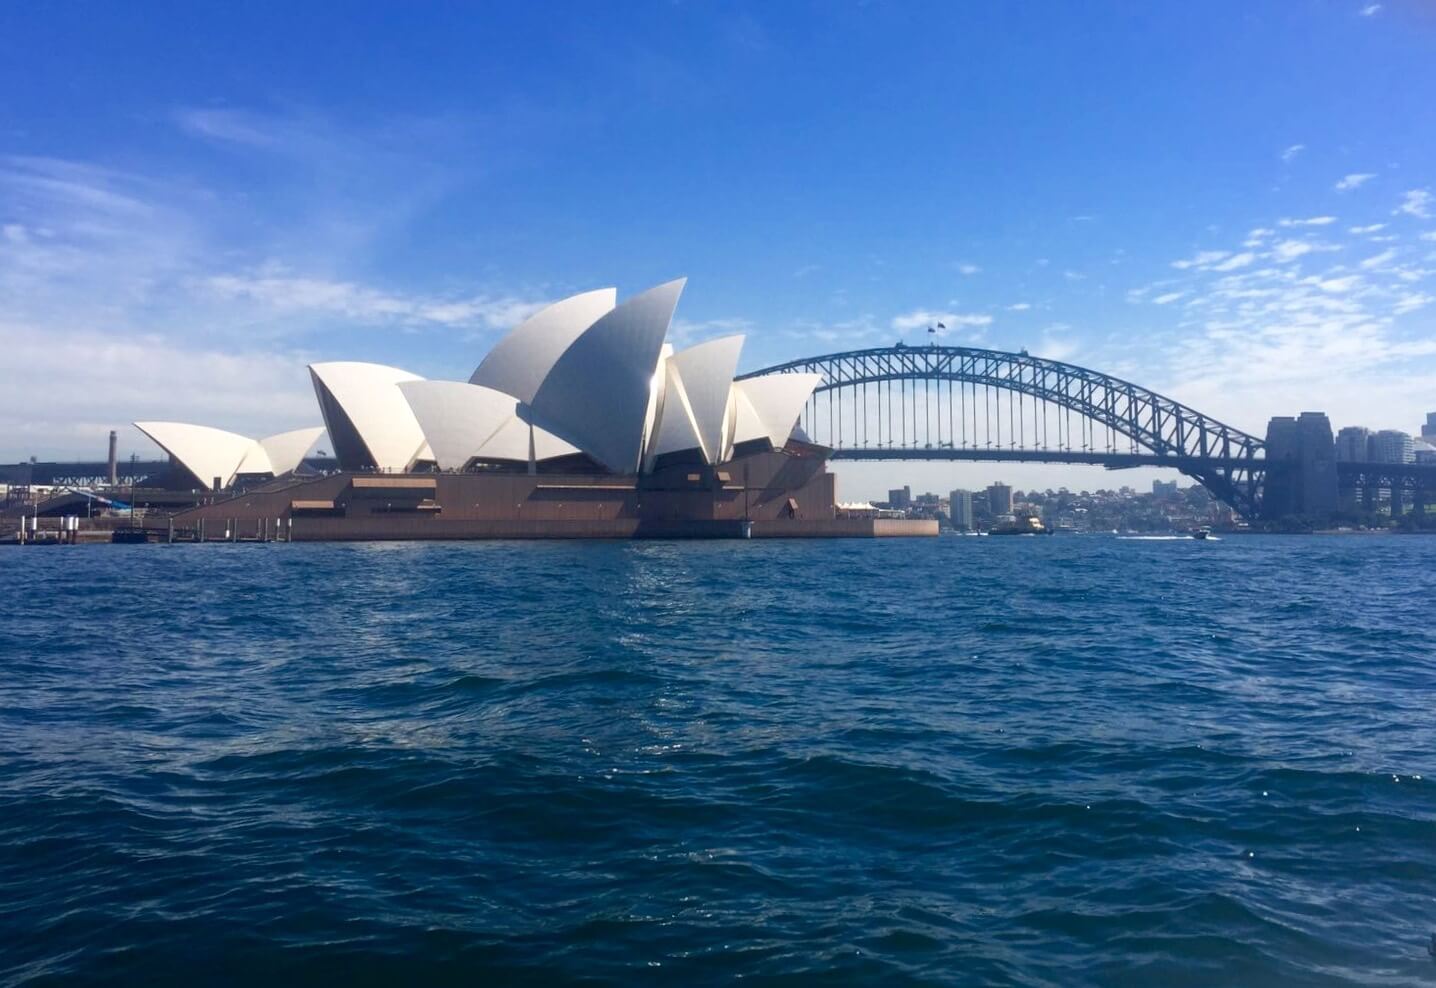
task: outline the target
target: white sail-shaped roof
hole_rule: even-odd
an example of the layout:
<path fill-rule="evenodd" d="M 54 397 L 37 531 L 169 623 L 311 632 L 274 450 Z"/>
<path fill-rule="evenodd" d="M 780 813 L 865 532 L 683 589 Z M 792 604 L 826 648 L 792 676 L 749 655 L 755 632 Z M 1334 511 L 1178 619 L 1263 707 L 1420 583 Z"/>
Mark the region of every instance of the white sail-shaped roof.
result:
<path fill-rule="evenodd" d="M 421 380 L 419 376 L 400 369 L 372 363 L 352 362 L 330 362 L 309 365 L 330 438 L 343 469 L 373 468 L 386 471 L 404 472 L 411 468 L 416 460 L 430 458 L 423 432 L 397 385 L 403 382 Z"/>
<path fill-rule="evenodd" d="M 136 427 L 160 446 L 194 476 L 205 489 L 213 489 L 214 478 L 219 478 L 221 488 L 229 485 L 256 444 L 254 440 L 244 436 L 211 427 L 176 422 L 134 422 Z"/>
<path fill-rule="evenodd" d="M 667 363 L 675 370 L 693 425 L 697 432 L 703 452 L 709 463 L 718 463 L 724 454 L 724 429 L 734 377 L 744 340 L 741 334 L 703 342 L 674 354 Z"/>
<path fill-rule="evenodd" d="M 258 441 L 250 440 L 251 444 L 250 448 L 236 471 L 236 475 L 265 474 L 274 473 L 270 457 L 266 449 Z"/>
<path fill-rule="evenodd" d="M 658 421 L 649 445 L 649 457 L 645 468 L 651 465 L 654 458 L 666 454 L 695 448 L 702 449 L 702 440 L 692 411 L 683 390 L 676 365 L 670 357 L 664 362 L 662 402 L 658 412 Z"/>
<path fill-rule="evenodd" d="M 485 459 L 522 461 L 531 457 L 536 463 L 557 457 L 578 454 L 581 450 L 531 421 L 531 412 L 524 406 L 519 406 L 518 415 L 505 423 L 480 449 L 478 455 Z"/>
<path fill-rule="evenodd" d="M 581 333 L 553 365 L 531 402 L 534 413 L 554 432 L 614 472 L 627 473 L 638 469 L 652 391 L 652 380 L 664 340 L 686 279 L 678 279 L 628 299 Z"/>
<path fill-rule="evenodd" d="M 462 382 L 416 380 L 399 383 L 398 387 L 415 417 L 439 467 L 448 470 L 461 469 L 506 420 L 514 418 L 517 402 L 514 397 L 492 389 Z"/>
<path fill-rule="evenodd" d="M 267 459 L 268 469 L 250 471 L 248 457 L 239 472 L 270 472 L 277 476 L 289 473 L 298 468 L 305 456 L 317 443 L 325 431 L 323 426 L 315 426 L 274 435 L 259 440 L 257 445 Z"/>
<path fill-rule="evenodd" d="M 650 392 L 648 408 L 645 414 L 645 423 L 643 447 L 645 451 L 645 459 L 641 466 L 644 472 L 651 468 L 653 458 L 656 454 L 655 449 L 659 419 L 664 401 L 667 376 L 666 361 L 673 355 L 674 349 L 672 343 L 666 342 L 661 347 L 657 366 L 650 382 Z"/>
<path fill-rule="evenodd" d="M 219 477 L 221 488 L 228 487 L 239 474 L 271 474 L 278 476 L 294 471 L 324 432 L 323 426 L 300 429 L 258 440 L 211 427 L 171 422 L 135 422 L 135 426 L 159 445 L 193 475 L 207 489 L 213 489 L 214 478 Z"/>
<path fill-rule="evenodd" d="M 732 416 L 730 424 L 727 455 L 731 455 L 732 448 L 735 444 L 768 437 L 768 430 L 749 399 L 739 386 L 743 382 L 734 382 L 731 396 Z"/>
<path fill-rule="evenodd" d="M 516 327 L 495 345 L 471 376 L 470 383 L 507 393 L 529 404 L 554 364 L 582 333 L 615 307 L 617 294 L 615 288 L 604 288 L 572 296 L 548 305 Z"/>
<path fill-rule="evenodd" d="M 792 433 L 804 406 L 814 390 L 822 381 L 821 374 L 805 373 L 778 373 L 736 381 L 732 385 L 736 391 L 734 444 L 767 437 L 775 448 L 781 448 Z"/>
<path fill-rule="evenodd" d="M 530 425 L 521 417 L 522 404 L 512 396 L 487 387 L 462 382 L 425 380 L 401 382 L 398 386 L 416 418 L 439 466 L 447 470 L 460 470 L 474 457 L 525 462 L 530 459 Z M 535 426 L 533 439 L 535 458 L 539 460 L 578 452 L 574 447 Z"/>

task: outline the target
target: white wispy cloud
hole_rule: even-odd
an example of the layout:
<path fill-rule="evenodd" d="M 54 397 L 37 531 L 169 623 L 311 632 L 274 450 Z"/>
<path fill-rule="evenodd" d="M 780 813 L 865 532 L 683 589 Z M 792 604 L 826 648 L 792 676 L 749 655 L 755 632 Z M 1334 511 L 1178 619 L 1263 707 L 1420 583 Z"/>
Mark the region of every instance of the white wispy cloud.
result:
<path fill-rule="evenodd" d="M 1393 307 L 1393 312 L 1397 315 L 1402 315 L 1414 312 L 1431 304 L 1436 301 L 1436 296 L 1421 292 L 1412 292 L 1401 295 L 1396 301 Z"/>
<path fill-rule="evenodd" d="M 1391 261 L 1395 259 L 1398 253 L 1395 248 L 1390 248 L 1378 254 L 1361 261 L 1359 266 L 1363 269 L 1367 270 L 1383 268 L 1389 265 Z"/>
<path fill-rule="evenodd" d="M 1174 292 L 1169 292 L 1155 297 L 1151 300 L 1153 304 L 1160 305 L 1166 305 L 1186 297 L 1187 292 L 1183 291 L 1178 291 Z"/>
<path fill-rule="evenodd" d="M 165 185 L 135 174 L 74 162 L 34 157 L 0 156 L 0 208 L 8 215 L 4 236 L 0 238 L 0 310 L 8 319 L 41 322 L 64 317 L 73 325 L 125 325 L 123 314 L 161 299 L 189 272 L 206 249 L 205 234 L 196 218 L 205 206 L 202 198 L 180 183 Z"/>
<path fill-rule="evenodd" d="M 1354 190 L 1358 188 L 1375 177 L 1374 173 L 1353 173 L 1345 176 L 1336 182 L 1334 187 L 1336 191 L 1342 192 Z"/>
<path fill-rule="evenodd" d="M 1429 189 L 1422 189 L 1408 190 L 1404 193 L 1403 200 L 1393 214 L 1404 214 L 1423 219 L 1430 219 L 1432 215 L 1433 196 Z"/>
<path fill-rule="evenodd" d="M 1274 245 L 1270 256 L 1279 263 L 1289 263 L 1311 253 L 1334 251 L 1340 249 L 1334 245 L 1316 242 L 1292 239 L 1286 239 Z"/>
<path fill-rule="evenodd" d="M 1059 361 L 1071 361 L 1081 350 L 1079 343 L 1065 332 L 1069 327 L 1059 324 L 1049 328 L 1029 350 L 1033 355 L 1045 359 Z"/>
<path fill-rule="evenodd" d="M 1383 8 L 1381 3 L 1367 3 L 1358 10 L 1359 15 L 1365 17 L 1371 17 L 1378 13 Z"/>
<path fill-rule="evenodd" d="M 1306 145 L 1300 143 L 1289 146 L 1281 152 L 1281 159 L 1288 163 L 1294 159 L 1306 149 Z"/>
<path fill-rule="evenodd" d="M 1171 266 L 1179 270 L 1202 270 L 1229 271 L 1244 267 L 1253 263 L 1258 255 L 1250 251 L 1236 253 L 1220 250 L 1208 250 L 1199 252 L 1193 257 L 1172 262 Z"/>
<path fill-rule="evenodd" d="M 964 262 L 956 265 L 957 270 L 964 276 L 970 276 L 978 274 L 982 270 L 978 265 Z"/>
<path fill-rule="evenodd" d="M 1309 218 L 1283 218 L 1278 221 L 1278 227 L 1317 227 L 1330 225 L 1336 222 L 1336 217 L 1330 216 L 1318 216 Z"/>
<path fill-rule="evenodd" d="M 283 140 L 283 129 L 272 125 L 272 120 L 238 110 L 205 108 L 179 108 L 174 113 L 175 122 L 184 130 L 194 135 L 219 141 L 267 149 L 277 147 Z"/>
<path fill-rule="evenodd" d="M 7 358 L 27 370 L 8 379 L 0 399 L 0 429 L 6 434 L 6 447 L 22 455 L 54 456 L 83 455 L 100 460 L 107 429 L 119 429 L 122 447 L 149 456 L 156 452 L 148 440 L 127 426 L 133 420 L 177 418 L 211 424 L 249 435 L 265 435 L 321 423 L 304 366 L 312 358 L 304 351 L 264 348 L 233 350 L 175 342 L 159 335 L 119 335 L 66 324 L 35 325 L 0 320 L 0 338 L 4 338 Z M 55 402 L 56 382 L 63 382 L 65 401 Z"/>
<path fill-rule="evenodd" d="M 1211 270 L 1222 272 L 1235 270 L 1245 267 L 1253 263 L 1257 257 L 1255 253 L 1248 251 L 1235 254 L 1220 262 L 1212 265 Z"/>
<path fill-rule="evenodd" d="M 1008 310 L 1016 312 L 1027 311 L 1031 309 L 1032 305 L 1026 302 L 1019 302 L 1008 306 Z"/>
<path fill-rule="evenodd" d="M 1271 414 L 1291 414 L 1313 406 L 1329 412 L 1335 425 L 1353 424 L 1410 428 L 1436 384 L 1436 340 L 1418 320 L 1436 301 L 1436 271 L 1402 259 L 1401 248 L 1393 247 L 1356 262 L 1320 264 L 1323 259 L 1350 249 L 1338 243 L 1292 238 L 1272 240 L 1266 228 L 1257 228 L 1247 239 L 1255 242 L 1254 258 L 1237 270 L 1217 270 L 1216 266 L 1234 255 L 1191 265 L 1153 301 L 1181 294 L 1181 305 L 1170 307 L 1176 322 L 1158 344 L 1170 354 L 1168 393 L 1231 423 L 1259 433 Z M 1358 226 L 1358 237 L 1375 232 Z"/>
<path fill-rule="evenodd" d="M 964 328 L 983 328 L 993 323 L 993 317 L 985 314 L 963 313 L 922 309 L 917 309 L 894 317 L 889 324 L 893 330 L 908 331 L 933 327 L 942 322 L 949 332 Z"/>
<path fill-rule="evenodd" d="M 0 453 L 65 457 L 94 450 L 104 431 L 136 418 L 195 420 L 258 436 L 318 421 L 304 363 L 325 355 L 307 349 L 342 327 L 453 328 L 451 350 L 461 353 L 466 332 L 492 333 L 529 313 L 543 292 L 429 292 L 373 286 L 343 273 L 398 211 L 355 227 L 348 208 L 331 211 L 322 196 L 298 198 L 320 210 L 294 209 L 288 217 L 257 218 L 229 195 L 153 165 L 149 171 L 126 171 L 77 161 L 0 155 L 0 335 L 8 357 L 32 370 L 0 388 Z M 227 117 L 199 117 L 184 130 L 249 152 L 275 154 L 267 136 Z M 346 339 L 343 352 L 356 359 L 386 359 L 395 349 L 381 333 Z M 302 259 L 303 267 L 263 261 L 265 257 Z M 56 381 L 64 382 L 66 402 L 53 401 Z M 377 215 L 393 204 L 380 194 Z M 264 231 L 244 240 L 235 231 Z M 435 360 L 431 346 L 418 361 Z"/>
<path fill-rule="evenodd" d="M 1192 258 L 1175 261 L 1171 263 L 1171 267 L 1182 270 L 1207 267 L 1231 256 L 1231 252 L 1219 250 L 1198 251 Z"/>
<path fill-rule="evenodd" d="M 871 343 L 887 332 L 869 315 L 863 315 L 856 318 L 832 323 L 807 320 L 798 320 L 788 327 L 780 331 L 780 335 L 807 344 L 814 340 L 829 346 L 852 346 Z"/>
<path fill-rule="evenodd" d="M 1349 233 L 1357 235 L 1365 235 L 1379 232 L 1386 227 L 1386 223 L 1376 223 L 1363 226 L 1356 226 L 1348 228 Z"/>
<path fill-rule="evenodd" d="M 1307 279 L 1303 279 L 1302 284 L 1314 284 L 1324 292 L 1333 293 L 1345 293 L 1359 289 L 1364 283 L 1359 275 L 1345 275 L 1336 277 L 1322 278 L 1313 276 Z"/>
<path fill-rule="evenodd" d="M 677 348 L 706 340 L 721 337 L 741 334 L 746 335 L 752 332 L 754 325 L 751 320 L 738 317 L 724 317 L 697 321 L 680 318 L 675 318 L 670 325 L 669 339 Z"/>
<path fill-rule="evenodd" d="M 333 314 L 364 323 L 420 325 L 425 323 L 464 328 L 501 329 L 515 325 L 542 306 L 543 302 L 508 297 L 477 296 L 451 299 L 390 293 L 352 282 L 270 273 L 215 275 L 202 280 L 203 287 L 221 298 L 250 300 L 279 311 L 289 313 L 307 311 Z"/>

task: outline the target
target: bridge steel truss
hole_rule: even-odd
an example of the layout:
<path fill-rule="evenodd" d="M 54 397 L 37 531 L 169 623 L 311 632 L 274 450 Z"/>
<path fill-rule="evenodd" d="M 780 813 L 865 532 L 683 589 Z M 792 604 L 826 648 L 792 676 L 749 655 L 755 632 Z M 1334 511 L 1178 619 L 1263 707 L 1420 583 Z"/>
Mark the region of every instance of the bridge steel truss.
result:
<path fill-rule="evenodd" d="M 1164 396 L 1124 380 L 1072 364 L 1011 352 L 941 345 L 908 346 L 900 345 L 804 358 L 746 374 L 744 378 L 776 373 L 818 373 L 824 377 L 799 422 L 811 438 L 833 448 L 838 459 L 1025 459 L 1053 462 L 1096 463 L 1115 468 L 1144 464 L 1170 466 L 1201 482 L 1212 494 L 1249 519 L 1259 515 L 1265 451 L 1263 441 Z M 978 390 L 982 388 L 984 447 L 975 431 L 969 447 L 966 422 L 970 401 L 975 430 Z M 1001 450 L 1002 391 L 1008 393 L 1008 450 Z M 1047 405 L 1058 410 L 1055 448 L 1051 447 Z M 937 385 L 937 443 L 933 444 L 931 386 Z M 944 438 L 942 384 L 947 383 L 948 428 Z M 993 449 L 989 423 L 995 408 L 999 449 Z M 1107 433 L 1107 452 L 1097 450 L 1097 426 Z M 961 443 L 957 437 L 955 405 L 964 411 Z M 872 419 L 868 388 L 877 389 L 876 423 Z M 1033 418 L 1026 420 L 1022 396 L 1031 397 Z M 1027 422 L 1040 449 L 1027 447 Z M 1120 435 L 1129 448 L 1119 452 L 1113 440 Z M 854 410 L 844 413 L 842 396 L 849 396 Z M 1071 415 L 1078 415 L 1076 449 Z M 901 416 L 901 439 L 895 426 L 894 416 Z M 894 406 L 893 385 L 901 392 Z M 1043 402 L 1040 427 L 1035 415 Z M 920 405 L 917 386 L 924 386 Z M 1000 395 L 989 405 L 993 390 Z"/>

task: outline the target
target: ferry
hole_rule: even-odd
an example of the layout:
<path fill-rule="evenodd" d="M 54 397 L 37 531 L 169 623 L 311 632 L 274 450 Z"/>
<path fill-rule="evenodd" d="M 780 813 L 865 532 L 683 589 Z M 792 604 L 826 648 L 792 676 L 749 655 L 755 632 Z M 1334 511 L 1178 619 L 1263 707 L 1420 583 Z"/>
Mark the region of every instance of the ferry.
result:
<path fill-rule="evenodd" d="M 1044 526 L 1041 521 L 1033 512 L 1021 512 L 1002 516 L 990 527 L 989 534 L 994 535 L 1032 535 L 1051 534 L 1052 530 Z"/>

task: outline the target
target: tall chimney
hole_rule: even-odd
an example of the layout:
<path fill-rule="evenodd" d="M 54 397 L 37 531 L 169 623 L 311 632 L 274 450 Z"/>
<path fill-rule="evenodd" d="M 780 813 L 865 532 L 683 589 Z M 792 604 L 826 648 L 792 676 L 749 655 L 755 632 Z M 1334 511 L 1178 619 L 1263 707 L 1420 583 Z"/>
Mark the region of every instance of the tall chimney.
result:
<path fill-rule="evenodd" d="M 117 432 L 112 429 L 109 433 L 108 462 L 108 480 L 111 487 L 117 486 L 118 482 L 117 467 Z"/>

